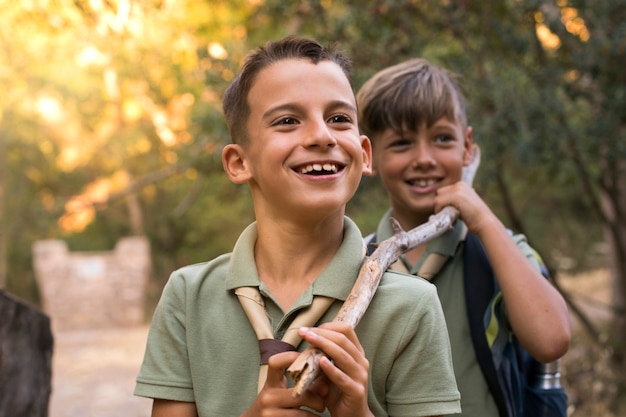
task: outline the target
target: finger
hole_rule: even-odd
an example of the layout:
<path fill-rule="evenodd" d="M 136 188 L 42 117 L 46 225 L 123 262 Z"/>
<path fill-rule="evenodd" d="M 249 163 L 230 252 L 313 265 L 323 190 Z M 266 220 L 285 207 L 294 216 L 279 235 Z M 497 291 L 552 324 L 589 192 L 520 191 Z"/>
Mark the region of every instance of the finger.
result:
<path fill-rule="evenodd" d="M 320 332 L 330 339 L 335 341 L 339 344 L 344 344 L 340 339 L 345 338 L 350 341 L 351 344 L 355 346 L 358 350 L 363 351 L 360 342 L 356 333 L 352 327 L 348 324 L 344 322 L 332 321 L 323 324 L 314 329 Z M 329 331 L 332 333 L 325 333 Z"/>
<path fill-rule="evenodd" d="M 265 387 L 282 388 L 287 388 L 287 380 L 285 376 L 285 369 L 297 358 L 298 354 L 297 352 L 284 352 L 282 353 L 276 354 L 270 357 L 268 361 L 267 376 L 265 382 Z"/>
<path fill-rule="evenodd" d="M 340 359 L 330 353 L 334 348 L 332 344 L 336 345 L 339 349 L 347 351 L 351 357 L 364 356 L 364 350 L 353 328 L 348 324 L 341 322 L 331 322 L 323 324 L 319 327 L 302 329 L 303 333 L 310 333 L 308 341 L 321 349 L 335 360 Z M 330 351 L 326 351 L 326 345 Z M 318 340 L 314 339 L 317 337 L 321 338 Z"/>
<path fill-rule="evenodd" d="M 365 356 L 363 349 L 356 337 L 347 336 L 343 333 L 331 330 L 327 327 L 323 328 L 306 329 L 301 333 L 306 340 L 312 345 L 321 350 L 332 359 L 332 363 L 327 368 L 331 373 L 326 375 L 331 379 L 334 384 L 342 383 L 345 375 L 361 384 L 367 383 L 369 368 L 369 362 Z M 347 332 L 347 330 L 344 326 L 335 327 Z"/>
<path fill-rule="evenodd" d="M 354 415 L 364 415 L 367 408 L 368 378 L 367 371 L 359 372 L 357 376 L 345 372 L 337 365 L 324 356 L 319 362 L 320 368 L 329 382 L 326 398 L 326 405 L 331 413 L 341 413 L 341 409 L 347 409 L 357 413 Z"/>
<path fill-rule="evenodd" d="M 268 373 L 264 388 L 265 391 L 272 391 L 271 395 L 272 401 L 277 407 L 284 408 L 296 409 L 300 407 L 307 407 L 322 413 L 325 408 L 324 400 L 320 395 L 314 392 L 308 392 L 298 398 L 294 398 L 292 394 L 293 388 L 288 389 L 287 380 L 285 376 L 285 369 L 288 368 L 299 355 L 299 352 L 283 352 L 271 356 L 268 361 Z M 298 412 L 297 415 L 302 415 Z"/>

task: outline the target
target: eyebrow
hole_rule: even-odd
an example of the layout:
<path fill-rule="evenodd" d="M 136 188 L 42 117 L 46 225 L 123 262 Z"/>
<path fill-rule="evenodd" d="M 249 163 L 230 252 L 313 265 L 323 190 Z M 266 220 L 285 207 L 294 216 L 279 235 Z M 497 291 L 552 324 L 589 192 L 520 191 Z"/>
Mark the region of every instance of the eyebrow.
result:
<path fill-rule="evenodd" d="M 262 120 L 272 116 L 273 114 L 287 111 L 298 112 L 302 112 L 305 107 L 304 105 L 295 103 L 284 103 L 271 108 L 266 111 L 262 114 Z M 356 106 L 347 101 L 341 100 L 335 100 L 326 105 L 327 109 L 334 110 L 338 109 L 345 108 L 352 112 L 356 115 L 357 111 Z"/>

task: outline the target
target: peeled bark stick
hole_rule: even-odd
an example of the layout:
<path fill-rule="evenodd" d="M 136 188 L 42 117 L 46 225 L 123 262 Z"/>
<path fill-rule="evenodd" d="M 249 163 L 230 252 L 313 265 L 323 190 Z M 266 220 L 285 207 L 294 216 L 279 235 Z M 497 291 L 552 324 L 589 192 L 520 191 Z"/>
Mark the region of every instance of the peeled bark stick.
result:
<path fill-rule="evenodd" d="M 399 258 L 401 254 L 421 244 L 429 241 L 452 229 L 460 213 L 456 208 L 449 206 L 443 208 L 440 212 L 430 217 L 429 221 L 407 232 L 402 229 L 400 225 L 395 219 L 391 218 L 391 223 L 394 230 L 394 236 L 381 242 L 376 249 L 365 261 L 351 291 L 334 320 L 348 323 L 355 329 L 369 305 L 384 272 Z M 319 361 L 325 354 L 317 348 L 309 347 L 300 354 L 287 370 L 289 374 L 295 381 L 293 396 L 298 397 L 306 390 L 321 373 Z M 477 145 L 473 145 L 473 161 L 463 170 L 463 181 L 471 185 L 476 172 L 480 163 L 480 151 Z"/>

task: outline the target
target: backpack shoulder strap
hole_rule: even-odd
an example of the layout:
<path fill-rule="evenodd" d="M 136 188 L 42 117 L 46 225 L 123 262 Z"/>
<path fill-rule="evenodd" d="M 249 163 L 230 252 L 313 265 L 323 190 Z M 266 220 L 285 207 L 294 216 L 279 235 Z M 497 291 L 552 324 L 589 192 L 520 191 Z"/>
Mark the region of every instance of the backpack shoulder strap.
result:
<path fill-rule="evenodd" d="M 486 338 L 483 320 L 485 313 L 498 289 L 492 268 L 483 246 L 478 237 L 469 231 L 465 241 L 463 268 L 465 297 L 472 341 L 476 354 L 477 360 L 485 378 L 489 389 L 496 403 L 501 417 L 508 416 L 508 408 L 501 387 L 492 357 L 492 353 Z"/>
<path fill-rule="evenodd" d="M 366 246 L 366 252 L 367 256 L 371 255 L 375 250 L 375 248 L 377 241 L 377 237 L 375 232 L 364 237 L 364 242 Z"/>

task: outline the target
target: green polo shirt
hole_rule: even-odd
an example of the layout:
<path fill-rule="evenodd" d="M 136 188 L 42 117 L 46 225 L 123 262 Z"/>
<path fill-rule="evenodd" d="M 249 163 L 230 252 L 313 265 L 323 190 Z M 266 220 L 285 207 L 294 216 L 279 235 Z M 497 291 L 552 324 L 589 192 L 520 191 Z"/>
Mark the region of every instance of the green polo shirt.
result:
<path fill-rule="evenodd" d="M 498 409 L 485 380 L 476 357 L 471 338 L 464 288 L 463 271 L 463 259 L 464 241 L 467 229 L 463 221 L 457 221 L 453 229 L 427 243 L 425 252 L 415 265 L 410 265 L 404 256 L 400 256 L 410 273 L 416 275 L 429 254 L 436 253 L 449 257 L 440 271 L 431 281 L 436 286 L 446 320 L 452 350 L 452 354 L 457 384 L 461 395 L 461 405 L 463 412 L 456 416 L 471 417 L 499 417 Z M 379 222 L 376 240 L 380 242 L 392 236 L 393 232 L 389 219 L 392 215 L 390 209 Z M 511 236 L 528 259 L 539 269 L 539 265 L 533 251 L 522 234 Z"/>
<path fill-rule="evenodd" d="M 337 300 L 319 322 L 327 322 L 334 318 L 353 285 L 363 261 L 363 243 L 360 230 L 349 218 L 345 219 L 344 240 L 333 260 L 288 312 L 283 312 L 258 276 L 253 255 L 257 233 L 256 224 L 250 225 L 239 238 L 232 253 L 223 255 L 210 262 L 188 266 L 174 272 L 165 287 L 152 321 L 144 360 L 137 379 L 135 394 L 146 397 L 195 402 L 200 416 L 215 417 L 238 416 L 250 406 L 256 397 L 259 366 L 258 343 L 254 332 L 233 290 L 241 286 L 258 286 L 265 299 L 266 309 L 276 336 L 280 337 L 300 310 L 310 304 L 315 294 L 332 297 Z M 387 271 L 383 276 L 371 303 L 356 330 L 370 364 L 369 405 L 375 416 L 420 416 L 443 415 L 459 412 L 459 393 L 456 387 L 444 317 L 434 286 L 421 279 Z M 307 347 L 302 342 L 297 350 Z"/>

